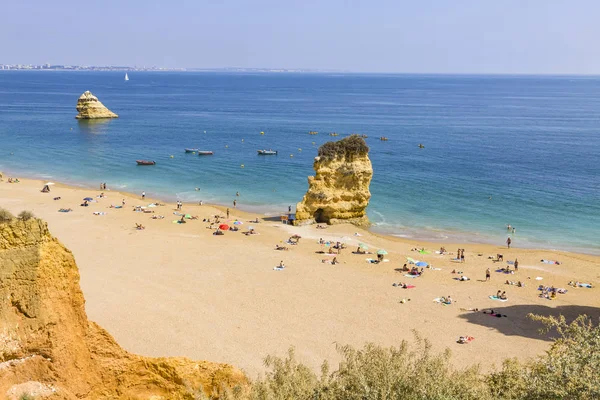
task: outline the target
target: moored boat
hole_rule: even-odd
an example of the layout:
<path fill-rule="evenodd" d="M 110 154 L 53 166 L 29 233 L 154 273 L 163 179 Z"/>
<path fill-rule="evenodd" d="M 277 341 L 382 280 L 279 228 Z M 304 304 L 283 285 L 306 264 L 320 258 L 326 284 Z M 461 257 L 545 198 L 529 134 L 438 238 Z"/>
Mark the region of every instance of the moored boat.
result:
<path fill-rule="evenodd" d="M 266 150 L 262 149 L 264 150 L 258 150 L 258 155 L 277 155 L 277 151 L 273 150 Z"/>
<path fill-rule="evenodd" d="M 156 163 L 155 161 L 149 160 L 136 160 L 137 165 L 155 165 Z"/>
<path fill-rule="evenodd" d="M 198 155 L 200 156 L 209 155 L 213 155 L 213 151 L 197 150 Z"/>
<path fill-rule="evenodd" d="M 185 152 L 188 153 L 193 153 L 198 151 L 198 149 L 196 148 L 185 148 Z"/>

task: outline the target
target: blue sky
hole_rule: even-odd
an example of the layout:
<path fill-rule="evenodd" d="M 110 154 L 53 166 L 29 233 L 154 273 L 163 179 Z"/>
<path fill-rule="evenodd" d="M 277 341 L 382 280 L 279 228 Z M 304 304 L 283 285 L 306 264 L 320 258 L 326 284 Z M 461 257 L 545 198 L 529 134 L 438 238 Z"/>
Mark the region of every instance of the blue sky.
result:
<path fill-rule="evenodd" d="M 372 0 L 368 1 L 320 0 L 291 1 L 279 0 L 172 0 L 168 1 L 110 0 L 94 1 L 0 0 L 0 63 L 36 63 L 95 65 L 123 65 L 214 68 L 219 67 L 266 67 L 328 69 L 364 72 L 451 73 L 541 73 L 600 74 L 600 52 L 597 47 L 600 36 L 600 0 L 424 0 L 402 1 Z"/>

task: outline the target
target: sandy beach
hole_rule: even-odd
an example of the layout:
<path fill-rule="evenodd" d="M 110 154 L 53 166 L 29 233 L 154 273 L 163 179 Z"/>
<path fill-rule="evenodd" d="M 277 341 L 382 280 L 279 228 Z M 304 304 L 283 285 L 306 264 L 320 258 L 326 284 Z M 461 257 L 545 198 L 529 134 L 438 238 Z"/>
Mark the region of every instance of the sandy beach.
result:
<path fill-rule="evenodd" d="M 293 345 L 300 360 L 316 367 L 325 359 L 337 361 L 335 343 L 359 345 L 368 342 L 395 346 L 403 339 L 412 340 L 414 329 L 440 349 L 451 348 L 455 364 L 461 366 L 479 362 L 486 371 L 507 357 L 532 357 L 544 351 L 550 342 L 538 333 L 539 325 L 527 319 L 527 313 L 562 314 L 570 318 L 583 313 L 597 317 L 599 313 L 600 256 L 518 248 L 518 234 L 511 250 L 502 245 L 444 244 L 450 255 L 435 254 L 441 244 L 409 241 L 377 235 L 350 225 L 335 225 L 322 230 L 312 226 L 296 227 L 230 208 L 229 225 L 238 218 L 240 230 L 216 237 L 203 219 L 225 214 L 225 207 L 185 204 L 180 212 L 200 217 L 178 225 L 175 204 L 147 208 L 149 213 L 131 211 L 135 205 L 146 206 L 156 200 L 105 189 L 103 198 L 99 198 L 100 190 L 53 185 L 50 193 L 40 193 L 43 181 L 27 180 L 12 184 L 0 181 L 0 206 L 16 214 L 25 208 L 48 222 L 50 231 L 72 251 L 79 267 L 88 317 L 108 330 L 126 350 L 149 356 L 182 356 L 234 364 L 253 376 L 264 370 L 263 359 L 268 353 L 281 355 Z M 400 269 L 409 257 L 432 264 L 420 278 L 408 278 Z M 371 252 L 386 249 L 385 262 L 374 264 L 365 261 L 377 255 L 353 254 L 360 242 L 366 244 Z M 332 259 L 327 246 L 318 243 L 321 237 L 324 241 L 343 242 L 348 246 L 337 256 L 338 264 L 323 263 Z M 539 284 L 568 289 L 553 300 L 539 297 Z M 495 271 L 518 257 L 519 271 L 510 275 Z M 509 301 L 501 302 L 488 298 L 499 290 L 506 292 Z M 452 262 L 458 248 L 465 248 L 465 263 Z M 448 305 L 436 303 L 432 299 L 450 295 L 455 303 Z M 569 280 L 590 283 L 594 288 L 568 287 Z M 458 336 L 471 336 L 475 339 L 467 345 L 456 344 Z M 506 317 L 495 318 L 480 311 L 492 308 Z M 285 242 L 294 234 L 302 236 L 297 246 Z M 452 271 L 461 271 L 470 281 L 458 281 Z M 399 281 L 416 287 L 408 289 L 391 286 Z M 80 206 L 86 196 L 95 199 L 88 207 Z M 242 235 L 252 224 L 258 235 Z M 525 287 L 504 284 L 507 280 L 524 282 Z M 489 258 L 502 253 L 504 261 L 495 262 Z M 486 268 L 491 269 L 491 281 L 485 282 Z M 541 259 L 559 261 L 561 265 L 542 263 Z M 430 253 L 422 255 L 413 248 L 424 248 Z M 72 208 L 68 213 L 57 212 L 61 208 Z M 286 246 L 288 250 L 275 250 L 276 245 Z M 144 230 L 135 229 L 136 223 L 146 226 Z M 283 261 L 286 269 L 274 270 Z M 247 222 L 259 217 L 259 224 Z M 109 208 L 123 203 L 123 208 Z M 164 219 L 151 219 L 161 214 Z M 463 311 L 475 308 L 480 312 Z"/>

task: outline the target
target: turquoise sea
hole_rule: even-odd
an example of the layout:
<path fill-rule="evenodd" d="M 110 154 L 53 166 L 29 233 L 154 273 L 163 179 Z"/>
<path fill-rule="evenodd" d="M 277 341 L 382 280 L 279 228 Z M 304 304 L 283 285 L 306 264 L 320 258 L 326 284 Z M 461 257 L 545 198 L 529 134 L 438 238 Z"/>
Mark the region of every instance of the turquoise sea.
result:
<path fill-rule="evenodd" d="M 505 243 L 507 223 L 517 227 L 513 239 L 514 246 L 564 249 L 600 254 L 600 77 L 556 76 L 454 76 L 330 74 L 274 74 L 129 72 L 130 81 L 125 83 L 121 72 L 0 71 L 0 170 L 23 177 L 36 177 L 96 188 L 103 181 L 110 187 L 133 192 L 147 191 L 148 195 L 173 200 L 214 202 L 229 205 L 239 190 L 238 204 L 245 209 L 275 215 L 302 199 L 318 146 L 331 139 L 329 132 L 366 134 L 374 169 L 369 217 L 375 223 L 374 230 L 404 237 L 442 241 Z M 120 115 L 119 119 L 93 123 L 75 120 L 77 98 L 86 90 L 92 91 L 106 106 Z M 187 146 L 216 152 L 212 158 L 183 153 Z M 279 150 L 279 156 L 259 157 L 255 151 L 266 147 Z M 135 159 L 155 159 L 157 166 L 136 167 Z M 389 136 L 387 143 L 378 140 L 379 136 Z"/>

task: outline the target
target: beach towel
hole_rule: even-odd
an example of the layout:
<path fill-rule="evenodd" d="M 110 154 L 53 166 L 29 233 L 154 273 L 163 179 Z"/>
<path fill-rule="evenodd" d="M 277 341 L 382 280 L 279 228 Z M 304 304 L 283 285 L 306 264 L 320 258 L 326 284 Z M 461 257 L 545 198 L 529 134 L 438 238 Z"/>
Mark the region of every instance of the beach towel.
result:
<path fill-rule="evenodd" d="M 458 258 L 453 258 L 449 261 L 455 262 L 459 262 L 460 264 L 461 260 Z"/>
<path fill-rule="evenodd" d="M 276 271 L 281 271 L 285 269 L 285 267 L 284 267 L 277 266 L 272 269 Z"/>
<path fill-rule="evenodd" d="M 539 280 L 537 281 L 542 280 L 543 280 L 543 278 L 538 276 L 538 277 L 535 278 L 535 280 Z"/>
<path fill-rule="evenodd" d="M 461 336 L 457 341 L 457 343 L 462 344 L 467 344 L 474 340 L 474 337 L 468 336 Z"/>
<path fill-rule="evenodd" d="M 500 299 L 499 297 L 495 296 L 489 296 L 490 299 L 498 301 L 505 302 L 508 300 L 506 299 Z"/>
<path fill-rule="evenodd" d="M 105 215 L 108 213 L 104 212 L 100 212 L 96 211 L 92 213 L 95 215 Z"/>
<path fill-rule="evenodd" d="M 408 278 L 416 278 L 420 277 L 420 275 L 416 275 L 407 274 L 403 275 Z"/>
<path fill-rule="evenodd" d="M 547 264 L 561 265 L 560 264 L 560 262 L 552 260 L 548 260 L 542 259 L 541 262 Z"/>
<path fill-rule="evenodd" d="M 424 250 L 419 250 L 418 252 L 421 254 L 430 254 L 430 251 Z"/>
<path fill-rule="evenodd" d="M 435 298 L 434 297 L 433 302 L 437 303 L 441 303 L 442 299 L 440 298 Z"/>
<path fill-rule="evenodd" d="M 417 287 L 414 285 L 408 285 L 403 289 L 411 289 Z"/>
<path fill-rule="evenodd" d="M 514 265 L 514 261 L 506 261 L 508 265 Z"/>
<path fill-rule="evenodd" d="M 429 267 L 430 270 L 436 271 L 440 271 L 442 270 L 441 268 Z"/>
<path fill-rule="evenodd" d="M 593 286 L 591 284 L 587 283 L 579 283 L 578 287 L 579 285 L 579 287 L 592 288 Z"/>

